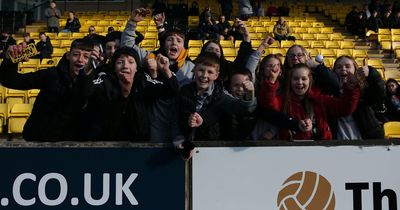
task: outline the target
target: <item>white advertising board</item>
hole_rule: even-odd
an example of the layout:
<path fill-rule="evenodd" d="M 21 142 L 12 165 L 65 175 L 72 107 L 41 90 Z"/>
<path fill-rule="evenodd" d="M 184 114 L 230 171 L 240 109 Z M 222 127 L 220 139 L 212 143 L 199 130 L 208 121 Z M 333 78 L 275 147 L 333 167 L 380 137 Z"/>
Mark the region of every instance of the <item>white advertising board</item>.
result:
<path fill-rule="evenodd" d="M 208 147 L 196 148 L 193 158 L 192 179 L 192 200 L 193 210 L 262 210 L 285 209 L 292 210 L 296 209 L 317 210 L 327 209 L 346 210 L 356 209 L 371 210 L 393 210 L 397 209 L 400 192 L 400 146 L 332 146 L 328 147 L 318 146 L 290 146 L 288 147 Z"/>

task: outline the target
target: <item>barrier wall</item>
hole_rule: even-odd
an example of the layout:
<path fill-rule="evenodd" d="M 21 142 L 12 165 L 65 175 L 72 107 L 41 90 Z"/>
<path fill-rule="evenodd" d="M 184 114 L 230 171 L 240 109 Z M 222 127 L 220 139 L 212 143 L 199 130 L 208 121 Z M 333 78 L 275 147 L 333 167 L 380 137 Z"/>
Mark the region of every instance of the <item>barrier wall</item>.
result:
<path fill-rule="evenodd" d="M 399 172 L 400 146 L 398 141 L 341 141 L 296 143 L 278 141 L 270 142 L 197 142 L 192 161 L 184 162 L 169 144 L 143 144 L 102 142 L 96 143 L 0 143 L 1 172 L 0 177 L 0 209 L 80 209 L 98 210 L 113 209 L 127 209 L 150 210 L 164 209 L 173 210 L 216 210 L 227 209 L 231 210 L 288 209 L 319 209 L 336 210 L 380 209 L 393 210 L 398 209 L 397 199 L 400 189 Z"/>

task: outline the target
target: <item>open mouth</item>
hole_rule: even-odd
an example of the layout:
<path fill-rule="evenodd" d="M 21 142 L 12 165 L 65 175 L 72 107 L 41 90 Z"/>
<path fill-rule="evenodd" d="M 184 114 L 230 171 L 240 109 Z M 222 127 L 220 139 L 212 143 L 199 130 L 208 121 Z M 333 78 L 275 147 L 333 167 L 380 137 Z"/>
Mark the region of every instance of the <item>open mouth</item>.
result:
<path fill-rule="evenodd" d="M 122 68 L 120 72 L 123 73 L 130 73 L 129 69 L 125 68 L 123 70 Z"/>
<path fill-rule="evenodd" d="M 169 48 L 169 50 L 170 54 L 175 55 L 178 53 L 178 48 L 175 46 L 173 46 Z"/>

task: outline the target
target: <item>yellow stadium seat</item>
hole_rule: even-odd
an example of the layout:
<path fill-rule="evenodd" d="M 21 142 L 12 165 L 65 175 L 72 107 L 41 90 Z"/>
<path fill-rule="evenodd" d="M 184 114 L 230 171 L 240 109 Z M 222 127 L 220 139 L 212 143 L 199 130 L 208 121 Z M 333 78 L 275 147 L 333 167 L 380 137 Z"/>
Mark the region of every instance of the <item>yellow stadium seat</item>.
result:
<path fill-rule="evenodd" d="M 188 53 L 189 57 L 197 57 L 200 53 L 201 52 L 201 48 L 199 47 L 192 47 L 188 49 L 190 50 L 189 51 Z"/>
<path fill-rule="evenodd" d="M 88 34 L 86 33 L 79 32 L 75 32 L 71 34 L 71 39 L 76 39 L 83 38 Z"/>
<path fill-rule="evenodd" d="M 59 32 L 57 36 L 57 39 L 70 39 L 71 33 L 69 32 Z"/>
<path fill-rule="evenodd" d="M 3 103 L 5 96 L 6 88 L 5 87 L 0 85 L 0 103 Z"/>
<path fill-rule="evenodd" d="M 54 58 L 46 58 L 42 59 L 42 60 L 39 66 L 39 69 L 42 69 L 52 67 L 57 65 L 58 63 L 58 59 L 53 57 Z"/>
<path fill-rule="evenodd" d="M 332 40 L 340 41 L 344 40 L 344 38 L 342 34 L 340 33 L 331 33 L 333 34 L 329 34 L 329 39 Z"/>
<path fill-rule="evenodd" d="M 310 48 L 306 48 L 306 51 L 313 57 L 317 56 L 318 54 L 319 56 L 319 50 L 317 49 Z"/>
<path fill-rule="evenodd" d="M 61 46 L 61 40 L 51 40 L 51 41 L 53 48 L 60 48 Z"/>
<path fill-rule="evenodd" d="M 319 33 L 321 34 L 315 34 L 315 36 L 316 40 L 325 41 L 326 39 L 326 41 L 330 39 L 329 35 L 327 34 L 323 34 Z"/>
<path fill-rule="evenodd" d="M 22 75 L 23 74 L 31 72 L 35 72 L 38 68 L 28 67 L 21 67 L 19 71 Z"/>
<path fill-rule="evenodd" d="M 315 28 L 320 28 L 324 27 L 324 23 L 322 22 L 312 22 L 312 27 Z"/>
<path fill-rule="evenodd" d="M 315 34 L 319 34 L 320 32 L 320 28 L 307 28 L 307 33 Z"/>
<path fill-rule="evenodd" d="M 359 49 L 355 49 L 354 48 L 352 57 L 355 58 L 367 58 L 368 56 L 367 51 L 365 50 Z"/>
<path fill-rule="evenodd" d="M 263 26 L 258 26 L 260 27 L 256 27 L 254 28 L 255 32 L 260 33 L 264 33 L 269 32 L 268 28 L 267 28 Z"/>
<path fill-rule="evenodd" d="M 310 47 L 313 48 L 319 48 L 317 49 L 321 48 L 324 48 L 325 46 L 323 41 L 310 41 Z"/>
<path fill-rule="evenodd" d="M 188 45 L 189 49 L 191 47 L 200 47 L 200 49 L 203 45 L 203 41 L 201 40 L 189 40 Z"/>
<path fill-rule="evenodd" d="M 334 58 L 330 57 L 326 58 L 324 58 L 324 65 L 328 67 L 328 68 L 332 68 L 334 63 Z"/>
<path fill-rule="evenodd" d="M 400 35 L 400 29 L 396 29 L 392 28 L 391 30 L 391 34 L 394 35 Z"/>
<path fill-rule="evenodd" d="M 29 104 L 33 104 L 40 91 L 39 89 L 31 89 L 27 91 L 27 96 L 28 102 Z"/>
<path fill-rule="evenodd" d="M 6 124 L 7 115 L 8 111 L 8 106 L 9 105 L 0 103 L 0 134 L 3 133 L 3 128 Z"/>
<path fill-rule="evenodd" d="M 57 33 L 46 33 L 47 37 L 51 38 L 50 39 L 50 40 L 54 40 L 57 39 Z"/>
<path fill-rule="evenodd" d="M 281 48 L 290 48 L 293 44 L 294 46 L 295 42 L 290 40 L 282 40 L 281 43 Z"/>
<path fill-rule="evenodd" d="M 120 27 L 124 27 L 125 25 L 124 26 L 124 21 L 117 20 L 113 20 L 109 23 L 114 27 L 116 27 L 116 26 Z"/>
<path fill-rule="evenodd" d="M 380 42 L 381 48 L 382 50 L 386 50 L 390 51 L 392 48 L 392 42 L 390 41 L 382 41 Z"/>
<path fill-rule="evenodd" d="M 156 47 L 156 40 L 154 39 L 145 39 L 140 43 L 140 47 L 145 48 L 150 48 L 155 49 Z"/>
<path fill-rule="evenodd" d="M 398 81 L 400 81 L 400 71 L 396 70 L 386 70 L 385 72 L 384 70 L 385 79 L 392 78 Z"/>
<path fill-rule="evenodd" d="M 279 54 L 283 56 L 286 56 L 287 51 L 285 50 L 287 49 L 281 48 L 272 48 L 268 50 L 271 52 L 269 53 L 274 54 Z"/>
<path fill-rule="evenodd" d="M 337 49 L 341 47 L 340 46 L 338 42 L 336 41 L 325 41 L 325 48 L 333 49 Z"/>
<path fill-rule="evenodd" d="M 392 40 L 392 36 L 389 34 L 390 35 L 382 34 L 384 35 L 378 34 L 378 42 L 387 41 L 391 41 Z"/>
<path fill-rule="evenodd" d="M 93 20 L 90 20 L 86 21 L 87 22 L 83 25 L 96 26 L 97 25 L 97 21 Z"/>
<path fill-rule="evenodd" d="M 343 49 L 354 49 L 355 45 L 353 42 L 354 41 L 340 41 L 340 48 Z"/>
<path fill-rule="evenodd" d="M 157 39 L 158 37 L 158 33 L 156 32 L 146 32 L 144 35 L 145 39 Z"/>
<path fill-rule="evenodd" d="M 24 125 L 25 125 L 27 119 L 31 113 L 32 109 L 32 104 L 15 104 L 10 110 L 9 114 L 8 115 L 8 132 L 9 134 L 14 133 L 22 133 Z"/>
<path fill-rule="evenodd" d="M 55 57 L 61 57 L 69 50 L 66 48 L 55 48 L 54 47 L 52 56 Z"/>
<path fill-rule="evenodd" d="M 220 43 L 223 48 L 234 48 L 234 43 L 230 40 L 221 40 Z"/>
<path fill-rule="evenodd" d="M 400 49 L 395 49 L 395 53 L 396 59 L 400 59 Z"/>
<path fill-rule="evenodd" d="M 391 33 L 390 29 L 379 28 L 378 30 L 378 34 L 381 35 L 391 35 Z"/>
<path fill-rule="evenodd" d="M 324 57 L 332 57 L 332 58 L 336 57 L 336 53 L 335 50 L 331 49 L 319 49 L 319 53 Z"/>
<path fill-rule="evenodd" d="M 384 69 L 384 67 L 383 63 L 381 59 L 368 59 L 368 65 L 369 65 L 375 68 L 380 69 Z"/>
<path fill-rule="evenodd" d="M 320 33 L 329 34 L 333 34 L 333 28 L 331 27 L 322 27 Z"/>
<path fill-rule="evenodd" d="M 313 27 L 312 23 L 308 22 L 301 22 L 301 27 L 306 28 L 312 28 Z"/>
<path fill-rule="evenodd" d="M 300 45 L 304 47 L 305 48 L 310 48 L 311 46 L 309 41 L 307 40 L 296 40 L 295 43 L 296 45 Z"/>
<path fill-rule="evenodd" d="M 236 40 L 234 44 L 235 46 L 235 48 L 240 48 L 240 46 L 242 42 L 242 40 Z M 252 46 L 254 47 L 253 44 Z"/>
<path fill-rule="evenodd" d="M 251 40 L 258 40 L 259 38 L 257 33 L 249 33 L 249 36 Z"/>
<path fill-rule="evenodd" d="M 316 38 L 314 34 L 308 34 L 302 33 L 304 34 L 300 34 L 301 39 L 304 40 L 315 40 Z"/>
<path fill-rule="evenodd" d="M 69 49 L 73 40 L 61 40 L 61 46 L 59 47 L 64 48 L 65 48 Z"/>
<path fill-rule="evenodd" d="M 225 48 L 224 46 L 223 51 L 223 53 L 225 57 L 236 57 L 237 53 L 236 49 L 232 47 L 233 48 Z"/>
<path fill-rule="evenodd" d="M 336 56 L 337 58 L 344 55 L 347 56 L 352 56 L 352 49 L 337 49 L 336 52 Z"/>
<path fill-rule="evenodd" d="M 36 59 L 32 58 L 27 61 L 23 61 L 25 62 L 20 63 L 20 66 L 21 68 L 26 67 L 38 68 L 40 61 L 40 59 Z"/>
<path fill-rule="evenodd" d="M 101 20 L 97 22 L 97 26 L 109 26 L 110 25 L 110 21 L 108 20 Z"/>
<path fill-rule="evenodd" d="M 390 121 L 385 123 L 384 122 L 384 127 L 385 137 L 386 139 L 395 138 L 400 138 L 400 122 L 396 121 Z"/>
<path fill-rule="evenodd" d="M 301 34 L 308 33 L 308 29 L 306 28 L 298 27 L 296 27 L 293 29 L 294 33 L 300 33 Z"/>

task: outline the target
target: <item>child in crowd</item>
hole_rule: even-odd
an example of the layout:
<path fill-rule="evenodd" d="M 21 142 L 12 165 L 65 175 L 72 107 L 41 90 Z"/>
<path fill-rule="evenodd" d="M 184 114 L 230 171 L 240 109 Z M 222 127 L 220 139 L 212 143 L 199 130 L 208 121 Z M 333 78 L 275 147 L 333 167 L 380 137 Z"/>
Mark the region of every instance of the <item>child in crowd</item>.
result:
<path fill-rule="evenodd" d="M 341 56 L 334 62 L 334 71 L 340 78 L 342 84 L 345 83 L 354 75 L 359 78 L 361 90 L 361 95 L 360 100 L 354 112 L 350 115 L 348 115 L 338 118 L 337 129 L 333 128 L 335 138 L 340 140 L 347 139 L 345 140 L 358 139 L 384 139 L 384 134 L 383 129 L 375 115 L 373 107 L 384 103 L 384 83 L 378 71 L 372 67 L 367 65 L 366 60 L 363 67 L 358 68 L 357 64 L 354 59 L 348 56 Z"/>
<path fill-rule="evenodd" d="M 243 99 L 237 98 L 224 91 L 221 83 L 217 81 L 219 70 L 219 58 L 212 53 L 202 53 L 196 60 L 196 65 L 194 69 L 195 77 L 195 81 L 181 88 L 179 99 L 179 120 L 182 133 L 186 140 L 217 140 L 221 139 L 221 131 L 219 123 L 222 116 L 227 113 L 232 114 L 246 114 L 252 112 L 256 107 L 256 101 L 254 95 L 254 87 L 252 81 L 244 81 L 240 84 L 243 91 L 235 91 L 238 96 L 242 96 Z M 179 148 L 183 141 L 178 142 L 174 142 Z"/>
<path fill-rule="evenodd" d="M 385 103 L 387 108 L 387 112 L 386 115 L 390 121 L 400 121 L 400 91 L 399 84 L 396 80 L 391 78 L 386 81 L 386 99 Z"/>
<path fill-rule="evenodd" d="M 295 64 L 288 72 L 286 79 L 286 83 L 282 93 L 278 95 L 277 92 L 279 84 L 278 78 L 281 72 L 279 71 L 270 71 L 263 83 L 261 87 L 259 100 L 262 106 L 266 106 L 275 110 L 284 112 L 298 120 L 305 119 L 306 127 L 312 127 L 312 131 L 294 133 L 285 129 L 280 130 L 280 139 L 307 140 L 325 140 L 332 139 L 332 134 L 328 124 L 328 116 L 333 117 L 347 116 L 353 112 L 358 102 L 360 92 L 357 86 L 357 81 L 355 77 L 351 77 L 346 81 L 346 85 L 344 89 L 344 95 L 339 98 L 323 95 L 312 89 L 313 80 L 312 71 L 306 64 Z"/>

